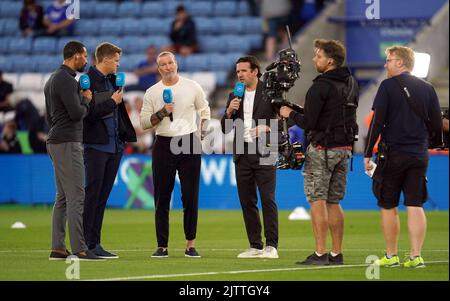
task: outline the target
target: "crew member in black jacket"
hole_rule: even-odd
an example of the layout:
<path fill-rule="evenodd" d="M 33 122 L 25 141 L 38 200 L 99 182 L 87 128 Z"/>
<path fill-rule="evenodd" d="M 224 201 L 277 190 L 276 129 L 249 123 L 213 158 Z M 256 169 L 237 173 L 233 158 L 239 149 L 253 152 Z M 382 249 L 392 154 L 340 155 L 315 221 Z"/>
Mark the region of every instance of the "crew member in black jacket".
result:
<path fill-rule="evenodd" d="M 96 47 L 96 66 L 91 67 L 87 73 L 90 79 L 93 99 L 89 105 L 88 114 L 84 120 L 83 137 L 86 180 L 86 194 L 83 214 L 85 239 L 89 249 L 98 256 L 106 259 L 118 258 L 118 256 L 103 249 L 101 245 L 101 230 L 106 204 L 115 179 L 126 142 L 136 142 L 136 134 L 130 120 L 124 104 L 122 101 L 123 93 L 116 85 L 116 74 L 122 50 L 118 47 L 110 43 L 103 43 Z M 112 94 L 110 98 L 104 97 L 104 92 L 108 91 Z"/>
<path fill-rule="evenodd" d="M 342 246 L 344 226 L 344 217 L 340 202 L 345 196 L 348 167 L 348 160 L 351 156 L 353 141 L 356 130 L 356 107 L 346 108 L 345 103 L 350 99 L 357 105 L 358 91 L 357 85 L 348 68 L 343 66 L 345 58 L 345 49 L 341 42 L 333 40 L 318 40 L 314 41 L 315 53 L 313 60 L 316 70 L 321 74 L 315 78 L 305 97 L 304 114 L 296 112 L 285 106 L 280 109 L 280 115 L 293 121 L 307 132 L 310 143 L 306 152 L 304 170 L 304 189 L 305 195 L 311 207 L 312 222 L 316 245 L 316 250 L 305 260 L 296 264 L 316 265 L 343 264 Z M 326 237 L 329 228 L 332 240 L 332 247 L 329 254 L 326 250 Z"/>
<path fill-rule="evenodd" d="M 226 111 L 221 120 L 221 128 L 224 133 L 230 132 L 235 124 L 235 135 L 233 143 L 233 159 L 235 163 L 237 186 L 250 248 L 239 254 L 237 258 L 278 258 L 278 214 L 275 199 L 276 173 L 275 162 L 270 162 L 270 158 L 265 158 L 266 151 L 258 146 L 259 136 L 264 137 L 270 130 L 270 121 L 274 120 L 278 125 L 277 114 L 270 102 L 263 101 L 263 83 L 258 79 L 261 75 L 259 62 L 252 56 L 238 58 L 236 65 L 236 71 L 239 81 L 245 84 L 246 88 L 241 101 L 230 93 L 226 107 Z M 264 226 L 264 235 L 266 239 L 266 247 L 264 247 L 261 235 L 262 230 L 257 203 L 257 187 L 260 193 Z"/>

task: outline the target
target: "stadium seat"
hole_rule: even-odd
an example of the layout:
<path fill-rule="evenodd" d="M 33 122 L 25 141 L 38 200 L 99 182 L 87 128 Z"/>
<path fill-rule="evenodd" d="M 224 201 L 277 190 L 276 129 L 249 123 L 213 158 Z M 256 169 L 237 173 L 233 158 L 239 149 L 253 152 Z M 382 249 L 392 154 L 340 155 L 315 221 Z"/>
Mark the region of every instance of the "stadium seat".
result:
<path fill-rule="evenodd" d="M 10 39 L 9 45 L 8 49 L 9 53 L 16 54 L 20 54 L 29 53 L 31 50 L 32 43 L 32 39 L 30 38 L 15 37 Z"/>
<path fill-rule="evenodd" d="M 191 55 L 186 57 L 185 60 L 185 70 L 188 72 L 203 71 L 208 70 L 209 58 L 209 56 L 204 54 L 193 54 Z"/>
<path fill-rule="evenodd" d="M 15 72 L 20 72 L 18 73 L 27 72 L 34 72 L 34 65 L 31 57 L 24 55 L 10 55 L 9 58 L 12 62 L 12 70 Z"/>
<path fill-rule="evenodd" d="M 119 66 L 120 71 L 127 72 L 132 72 L 137 66 L 141 61 L 145 60 L 145 55 L 141 55 L 137 54 L 139 55 L 127 55 L 122 57 L 120 61 L 120 68 Z"/>
<path fill-rule="evenodd" d="M 76 37 L 60 37 L 56 44 L 56 52 L 58 55 L 62 55 L 64 47 L 69 41 L 76 40 L 80 40 Z"/>
<path fill-rule="evenodd" d="M 0 54 L 6 54 L 8 51 L 8 43 L 10 39 L 9 37 L 0 37 Z"/>
<path fill-rule="evenodd" d="M 17 90 L 32 91 L 39 91 L 43 90 L 43 75 L 39 73 L 25 73 L 21 75 L 20 74 L 18 82 L 17 89 Z"/>
<path fill-rule="evenodd" d="M 243 53 L 249 52 L 250 48 L 251 48 L 250 43 L 245 37 L 246 36 L 232 35 L 227 35 L 220 37 L 226 41 L 226 46 L 227 52 L 245 52 Z"/>
<path fill-rule="evenodd" d="M 93 19 L 80 19 L 75 23 L 75 27 L 74 32 L 76 35 L 85 36 L 91 36 L 99 34 L 100 28 L 99 24 L 99 20 Z"/>
<path fill-rule="evenodd" d="M 83 19 L 90 18 L 95 18 L 95 7 L 97 4 L 97 2 L 95 1 L 82 1 L 82 2 L 80 6 L 80 20 L 85 20 Z M 79 20 L 77 21 L 78 23 L 79 21 Z"/>
<path fill-rule="evenodd" d="M 263 43 L 262 38 L 263 38 L 261 34 L 250 34 L 245 36 L 246 38 L 250 43 L 251 49 L 258 50 L 263 48 Z"/>
<path fill-rule="evenodd" d="M 0 32 L 1 36 L 18 36 L 20 33 L 19 26 L 18 28 L 18 23 L 17 19 L 7 18 L 5 18 L 0 20 Z"/>
<path fill-rule="evenodd" d="M 102 35 L 121 35 L 122 26 L 123 24 L 119 21 L 115 19 L 102 19 L 100 22 L 100 27 L 99 34 Z"/>
<path fill-rule="evenodd" d="M 48 73 L 52 72 L 58 68 L 63 62 L 63 58 L 60 54 L 56 56 L 37 56 L 33 57 L 34 64 L 35 66 L 34 71 L 42 73 Z"/>
<path fill-rule="evenodd" d="M 237 2 L 233 1 L 219 1 L 215 3 L 214 10 L 214 15 L 217 16 L 234 16 L 237 14 L 237 10 L 238 6 L 237 7 Z"/>
<path fill-rule="evenodd" d="M 127 35 L 135 35 L 146 34 L 145 32 L 145 28 L 142 24 L 141 20 L 140 20 L 133 18 L 128 18 L 124 19 L 121 19 L 122 27 L 122 34 L 126 36 Z"/>
<path fill-rule="evenodd" d="M 216 22 L 218 23 L 220 29 L 220 33 L 223 34 L 239 34 L 244 31 L 244 22 L 245 18 L 235 17 L 234 18 L 228 17 L 224 17 L 220 18 L 216 18 Z"/>
<path fill-rule="evenodd" d="M 248 17 L 250 18 L 245 18 L 244 23 L 245 33 L 248 34 L 262 34 L 262 21 L 260 17 Z"/>
<path fill-rule="evenodd" d="M 201 17 L 196 17 L 195 16 L 194 21 L 196 25 L 197 34 L 200 36 L 203 35 L 213 34 L 219 31 L 218 29 L 219 29 L 216 22 L 213 18 Z"/>
<path fill-rule="evenodd" d="M 13 69 L 13 63 L 11 59 L 7 56 L 1 55 L 0 58 L 0 70 L 2 70 L 4 72 L 15 72 Z"/>
<path fill-rule="evenodd" d="M 187 2 L 186 6 L 187 10 L 191 16 L 199 17 L 204 16 L 212 16 L 214 12 L 214 9 L 213 2 L 209 1 L 201 1 L 197 2 Z"/>
<path fill-rule="evenodd" d="M 118 9 L 116 2 L 98 2 L 95 6 L 95 14 L 96 18 L 102 18 L 102 19 L 110 17 L 113 18 L 117 18 L 117 13 Z"/>
<path fill-rule="evenodd" d="M 137 2 L 124 2 L 119 5 L 118 14 L 121 17 L 134 17 L 139 15 L 140 13 L 141 8 L 141 4 Z"/>
<path fill-rule="evenodd" d="M 19 17 L 22 6 L 22 1 L 4 1 L 0 2 L 0 17 L 5 18 L 7 17 L 12 18 L 17 18 Z"/>
<path fill-rule="evenodd" d="M 216 71 L 215 74 L 217 85 L 221 87 L 225 86 L 227 83 L 228 72 L 226 71 Z"/>
<path fill-rule="evenodd" d="M 158 2 L 146 2 L 142 4 L 141 11 L 141 16 L 144 17 L 153 17 L 164 16 L 165 12 L 164 2 L 156 1 Z"/>
<path fill-rule="evenodd" d="M 164 2 L 164 9 L 165 7 L 164 15 L 172 17 L 175 16 L 176 10 L 177 7 L 182 4 L 186 7 L 187 5 L 187 3 L 185 3 L 178 1 L 165 0 L 160 2 Z"/>
<path fill-rule="evenodd" d="M 145 52 L 150 43 L 147 38 L 143 38 L 134 36 L 125 36 L 127 37 L 123 37 L 122 42 L 124 49 L 128 52 L 126 53 L 134 54 L 138 54 L 145 55 Z"/>
<path fill-rule="evenodd" d="M 222 54 L 211 54 L 210 53 L 208 63 L 209 61 L 209 66 L 208 70 L 221 71 L 225 71 L 229 70 L 229 65 L 228 58 Z"/>
<path fill-rule="evenodd" d="M 170 26 L 166 24 L 167 23 L 161 21 L 161 19 L 155 18 L 144 18 L 140 20 L 140 24 L 142 32 L 145 35 L 151 35 L 155 34 L 157 35 L 161 34 L 165 34 L 169 32 L 170 28 L 167 28 Z"/>
<path fill-rule="evenodd" d="M 80 39 L 79 39 L 86 47 L 89 54 L 91 54 L 96 51 L 95 50 L 100 41 L 99 40 L 97 37 L 93 37 L 88 36 L 84 37 L 80 37 Z"/>
<path fill-rule="evenodd" d="M 167 36 L 163 36 L 159 35 L 160 36 L 149 36 L 144 38 L 143 40 L 147 42 L 147 46 L 152 45 L 156 46 L 159 50 L 162 47 L 169 45 L 171 43 L 169 38 Z"/>
<path fill-rule="evenodd" d="M 202 53 L 203 52 L 211 53 L 226 52 L 227 50 L 225 43 L 226 42 L 220 38 L 222 37 L 212 36 L 200 36 L 199 38 L 199 42 Z"/>
<path fill-rule="evenodd" d="M 250 8 L 248 2 L 249 1 L 240 1 L 238 4 L 238 12 L 237 10 L 238 15 L 242 16 L 246 16 L 250 15 Z"/>
<path fill-rule="evenodd" d="M 43 38 L 38 38 L 34 40 L 32 47 L 33 54 L 49 54 L 56 53 L 57 49 L 56 47 L 57 45 L 57 39 L 52 37 L 41 37 Z"/>

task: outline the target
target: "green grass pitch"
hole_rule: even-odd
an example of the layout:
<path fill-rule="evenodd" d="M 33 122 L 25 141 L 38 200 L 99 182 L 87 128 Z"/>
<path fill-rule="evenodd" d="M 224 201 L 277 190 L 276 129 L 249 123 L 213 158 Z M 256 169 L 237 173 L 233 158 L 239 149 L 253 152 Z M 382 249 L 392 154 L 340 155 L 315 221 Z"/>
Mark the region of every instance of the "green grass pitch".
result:
<path fill-rule="evenodd" d="M 199 259 L 184 258 L 185 241 L 182 226 L 182 211 L 172 210 L 170 216 L 169 259 L 154 259 L 150 257 L 156 246 L 153 211 L 107 209 L 105 216 L 103 230 L 102 244 L 106 249 L 116 251 L 121 259 L 98 262 L 80 262 L 80 280 L 126 280 L 253 281 L 304 281 L 355 280 L 359 281 L 426 280 L 449 281 L 449 218 L 448 211 L 434 212 L 427 212 L 428 222 L 428 230 L 423 252 L 427 267 L 422 269 L 406 269 L 402 267 L 393 269 L 380 269 L 379 279 L 370 280 L 366 278 L 366 258 L 370 255 L 382 256 L 384 251 L 384 242 L 381 231 L 379 211 L 346 211 L 344 249 L 345 266 L 320 268 L 299 266 L 294 263 L 303 259 L 312 252 L 314 244 L 310 221 L 288 221 L 289 211 L 279 211 L 279 260 L 260 259 L 237 259 L 237 254 L 248 247 L 241 211 L 223 211 L 203 210 L 199 211 L 199 221 L 197 235 L 197 249 L 203 258 Z M 65 262 L 52 262 L 48 260 L 51 232 L 51 207 L 40 207 L 0 206 L 0 280 L 66 280 L 66 270 L 70 264 Z M 402 260 L 409 250 L 406 222 L 406 215 L 402 211 L 401 216 L 402 223 L 399 255 Z M 27 225 L 27 229 L 11 229 L 10 226 L 17 221 L 21 221 Z"/>

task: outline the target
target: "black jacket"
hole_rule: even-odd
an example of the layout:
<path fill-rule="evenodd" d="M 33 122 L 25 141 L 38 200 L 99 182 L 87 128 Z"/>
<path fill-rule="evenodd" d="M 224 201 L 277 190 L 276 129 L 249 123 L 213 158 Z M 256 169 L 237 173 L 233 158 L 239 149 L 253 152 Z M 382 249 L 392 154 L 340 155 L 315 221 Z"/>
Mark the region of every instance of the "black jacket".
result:
<path fill-rule="evenodd" d="M 94 98 L 89 104 L 89 108 L 88 113 L 84 120 L 83 131 L 83 143 L 106 144 L 109 142 L 107 128 L 102 118 L 104 116 L 111 113 L 116 107 L 114 100 L 110 99 L 96 105 Z M 136 134 L 129 117 L 123 102 L 118 105 L 119 135 L 120 139 L 125 142 L 136 142 Z M 87 73 L 90 79 L 91 85 L 90 90 L 92 91 L 93 95 L 98 92 L 104 92 L 105 90 L 103 80 L 95 70 L 91 67 Z M 109 79 L 116 91 L 119 88 L 115 85 L 116 75 L 110 75 Z"/>
<path fill-rule="evenodd" d="M 46 83 L 44 89 L 46 108 L 46 118 L 50 129 L 48 135 L 47 143 L 82 142 L 83 130 L 83 124 L 82 120 L 86 115 L 88 106 L 82 97 L 79 86 L 75 78 L 76 72 L 65 65 L 61 65 L 50 77 Z"/>
<path fill-rule="evenodd" d="M 255 95 L 253 110 L 253 114 L 252 118 L 255 122 L 256 126 L 258 126 L 260 120 L 264 120 L 264 125 L 270 126 L 270 119 L 277 119 L 277 114 L 270 102 L 268 100 L 267 102 L 263 100 L 263 84 L 260 80 L 258 82 Z M 225 125 L 226 120 L 235 120 L 239 119 L 243 121 L 244 116 L 243 109 L 244 94 L 239 108 L 236 113 L 232 115 L 232 118 L 227 118 L 226 111 L 221 119 L 221 128 L 223 133 L 226 134 L 230 132 L 233 128 L 226 128 Z M 233 159 L 235 163 L 238 160 L 241 154 L 236 154 L 236 131 L 235 136 L 233 142 Z M 229 95 L 226 107 L 227 109 L 231 101 L 235 97 L 232 91 Z M 278 130 L 281 130 L 280 126 Z"/>
<path fill-rule="evenodd" d="M 308 91 L 306 95 L 304 109 L 304 115 L 294 111 L 289 116 L 297 125 L 310 133 L 309 138 L 314 142 L 314 133 L 319 133 L 323 137 L 328 126 L 331 125 L 331 132 L 327 138 L 326 146 L 322 140 L 320 144 L 327 147 L 343 146 L 352 145 L 352 143 L 338 141 L 334 141 L 334 135 L 340 133 L 344 125 L 343 112 L 344 99 L 342 93 L 337 88 L 337 83 L 345 83 L 351 75 L 349 68 L 345 67 L 340 67 L 324 73 L 318 76 L 313 80 L 313 84 Z M 358 97 L 358 89 L 356 88 L 353 93 Z"/>

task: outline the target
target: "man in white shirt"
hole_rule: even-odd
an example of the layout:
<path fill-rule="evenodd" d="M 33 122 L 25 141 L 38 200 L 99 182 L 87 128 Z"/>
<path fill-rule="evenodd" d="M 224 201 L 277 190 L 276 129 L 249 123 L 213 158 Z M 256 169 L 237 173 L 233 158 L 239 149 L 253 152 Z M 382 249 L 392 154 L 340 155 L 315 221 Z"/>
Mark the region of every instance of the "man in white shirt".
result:
<path fill-rule="evenodd" d="M 174 187 L 175 177 L 177 170 L 180 179 L 184 217 L 184 229 L 186 241 L 185 257 L 200 257 L 195 248 L 195 242 L 198 213 L 198 200 L 201 160 L 201 143 L 196 134 L 197 130 L 196 117 L 200 115 L 202 129 L 206 128 L 206 121 L 210 119 L 210 108 L 204 92 L 197 82 L 178 76 L 176 59 L 173 53 L 166 51 L 159 53 L 157 59 L 158 70 L 162 79 L 146 91 L 141 116 L 141 128 L 146 129 L 153 128 L 156 132 L 156 138 L 153 149 L 152 164 L 155 205 L 155 221 L 158 247 L 152 257 L 157 258 L 168 257 L 169 215 L 171 196 Z M 171 89 L 173 101 L 169 103 L 164 103 L 163 94 L 166 89 Z"/>
<path fill-rule="evenodd" d="M 246 86 L 242 101 L 231 92 L 226 106 L 226 111 L 221 121 L 222 132 L 226 134 L 232 130 L 230 123 L 235 125 L 235 132 L 233 154 L 238 192 L 241 205 L 250 248 L 244 252 L 239 254 L 237 258 L 278 258 L 277 246 L 278 242 L 278 219 L 277 206 L 275 201 L 276 169 L 273 162 L 269 162 L 260 148 L 262 137 L 269 133 L 271 121 L 278 125 L 277 114 L 269 101 L 265 102 L 263 98 L 263 83 L 258 79 L 261 75 L 260 66 L 256 58 L 252 56 L 238 58 L 236 65 L 236 73 L 240 82 Z M 266 241 L 265 249 L 261 236 L 262 229 L 257 204 L 257 187 L 260 193 L 263 214 L 264 234 Z"/>

